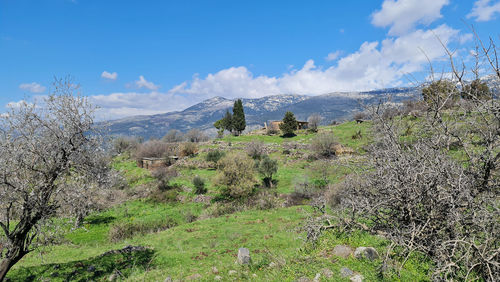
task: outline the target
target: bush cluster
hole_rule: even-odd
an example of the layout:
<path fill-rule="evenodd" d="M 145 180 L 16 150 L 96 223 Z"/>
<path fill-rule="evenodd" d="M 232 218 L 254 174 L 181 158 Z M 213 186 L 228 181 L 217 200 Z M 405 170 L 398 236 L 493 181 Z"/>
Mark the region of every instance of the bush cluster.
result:
<path fill-rule="evenodd" d="M 249 157 L 246 154 L 230 153 L 220 160 L 219 163 L 220 169 L 215 181 L 216 185 L 219 185 L 222 189 L 222 195 L 231 198 L 243 198 L 248 196 L 253 193 L 256 184 L 258 183 L 255 177 L 255 162 Z"/>
<path fill-rule="evenodd" d="M 204 194 L 207 192 L 207 188 L 205 186 L 205 180 L 202 178 L 198 176 L 195 176 L 192 182 L 195 188 L 195 194 L 199 195 L 200 194 Z"/>
<path fill-rule="evenodd" d="M 147 221 L 140 221 L 136 222 L 132 221 L 122 222 L 115 223 L 111 225 L 108 235 L 109 241 L 115 243 L 125 239 L 131 238 L 137 235 L 142 235 L 155 232 L 162 231 L 178 225 L 173 219 L 167 217 L 167 218 L 160 220 L 145 222 Z"/>
<path fill-rule="evenodd" d="M 331 133 L 321 133 L 316 136 L 312 141 L 311 146 L 312 151 L 316 153 L 318 156 L 325 157 L 330 157 L 335 155 L 335 146 L 339 144 L 335 136 Z"/>

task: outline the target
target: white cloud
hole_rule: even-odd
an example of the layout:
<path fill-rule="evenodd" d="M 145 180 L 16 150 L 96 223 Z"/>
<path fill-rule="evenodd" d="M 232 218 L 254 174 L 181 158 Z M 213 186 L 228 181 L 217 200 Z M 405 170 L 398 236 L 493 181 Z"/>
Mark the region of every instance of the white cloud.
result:
<path fill-rule="evenodd" d="M 342 51 L 338 50 L 337 51 L 329 53 L 325 59 L 325 60 L 329 61 L 333 61 L 337 59 L 341 54 L 341 52 Z"/>
<path fill-rule="evenodd" d="M 118 76 L 117 72 L 109 73 L 111 72 L 103 71 L 101 75 L 102 78 L 104 78 L 112 80 L 116 80 Z"/>
<path fill-rule="evenodd" d="M 477 0 L 474 4 L 474 6 L 472 10 L 467 16 L 467 18 L 475 18 L 476 21 L 488 21 L 494 19 L 497 13 L 500 13 L 500 1 L 499 1 L 495 3 L 490 3 L 493 1 L 489 0 Z"/>
<path fill-rule="evenodd" d="M 20 89 L 28 91 L 32 93 L 41 93 L 45 91 L 46 89 L 47 88 L 35 82 L 31 82 L 33 83 L 24 83 L 19 85 L 19 87 Z"/>
<path fill-rule="evenodd" d="M 26 100 L 22 100 L 18 101 L 14 101 L 7 103 L 6 108 L 18 109 L 24 106 L 33 106 L 33 103 L 25 101 Z"/>
<path fill-rule="evenodd" d="M 154 91 L 148 93 L 138 93 L 134 92 L 122 93 L 114 93 L 106 95 L 96 95 L 90 96 L 91 101 L 100 107 L 97 113 L 99 119 L 113 119 L 136 115 L 149 115 L 175 111 L 189 106 L 193 103 L 199 102 L 182 96 L 168 93 L 162 93 Z"/>
<path fill-rule="evenodd" d="M 441 12 L 441 8 L 449 3 L 449 0 L 385 0 L 382 5 L 382 9 L 373 13 L 372 16 L 372 24 L 379 27 L 389 27 L 390 25 L 389 35 L 402 35 L 414 29 L 417 24 L 422 24 L 427 25 L 442 17 Z"/>
<path fill-rule="evenodd" d="M 160 86 L 156 85 L 152 82 L 148 81 L 143 77 L 145 76 L 140 75 L 138 81 L 135 81 L 135 85 L 139 88 L 145 88 L 151 90 L 155 90 L 159 89 Z"/>
<path fill-rule="evenodd" d="M 444 25 L 431 30 L 417 30 L 406 35 L 395 38 L 388 38 L 380 42 L 366 42 L 362 44 L 358 51 L 340 58 L 335 65 L 327 68 L 317 66 L 313 60 L 307 61 L 301 69 L 294 69 L 277 77 L 270 77 L 263 75 L 256 77 L 244 66 L 228 68 L 202 78 L 196 76 L 189 82 L 184 82 L 170 90 L 169 93 L 207 97 L 216 96 L 222 96 L 230 98 L 254 98 L 274 94 L 283 94 L 287 93 L 300 94 L 310 94 L 314 95 L 340 91 L 352 91 L 369 90 L 403 84 L 402 77 L 406 74 L 423 70 L 423 66 L 427 64 L 426 54 L 432 62 L 444 58 L 444 51 L 437 38 L 438 37 L 445 43 L 459 40 L 459 31 Z"/>

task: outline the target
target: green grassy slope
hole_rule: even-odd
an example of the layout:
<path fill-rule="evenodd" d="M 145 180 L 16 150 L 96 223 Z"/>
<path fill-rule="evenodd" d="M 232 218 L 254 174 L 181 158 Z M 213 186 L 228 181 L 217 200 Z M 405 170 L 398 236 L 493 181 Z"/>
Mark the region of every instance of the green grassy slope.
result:
<path fill-rule="evenodd" d="M 353 247 L 364 246 L 373 246 L 383 255 L 388 242 L 384 239 L 364 233 L 341 236 L 332 231 L 326 231 L 315 248 L 303 242 L 304 232 L 299 228 L 312 211 L 309 206 L 298 206 L 268 210 L 251 210 L 190 222 L 189 218 L 197 217 L 203 213 L 205 204 L 189 201 L 196 196 L 187 188 L 179 193 L 186 198 L 185 202 L 155 203 L 145 199 L 133 200 L 87 217 L 83 227 L 68 233 L 65 237 L 64 243 L 30 253 L 7 276 L 14 281 L 41 281 L 48 277 L 52 281 L 86 281 L 90 280 L 105 281 L 114 273 L 121 273 L 118 279 L 134 281 L 163 281 L 168 275 L 175 279 L 186 279 L 198 273 L 203 281 L 213 281 L 217 275 L 225 281 L 243 280 L 264 281 L 293 281 L 301 277 L 313 278 L 327 268 L 333 272 L 333 277 L 328 279 L 322 274 L 321 281 L 349 281 L 339 275 L 341 267 L 347 267 L 364 276 L 367 281 L 382 280 L 378 270 L 381 265 L 381 260 L 369 261 L 351 258 L 345 259 L 332 256 L 331 251 L 336 244 L 347 244 Z M 275 152 L 270 156 L 279 161 L 279 170 L 275 178 L 278 182 L 276 192 L 286 194 L 292 192 L 294 182 L 304 176 L 315 177 L 310 168 L 314 162 L 302 159 L 294 160 L 280 152 Z M 334 133 L 341 143 L 361 153 L 370 140 L 369 135 L 370 124 L 350 122 L 336 126 L 322 127 L 320 131 Z M 148 234 L 140 235 L 114 242 L 110 238 L 110 229 L 120 224 L 154 224 L 168 221 L 176 226 L 165 230 L 161 228 Z M 114 167 L 123 173 L 132 187 L 153 184 L 154 180 L 148 171 L 138 168 L 133 161 L 126 157 L 115 158 Z M 413 281 L 425 280 L 429 264 L 423 258 L 413 257 L 406 263 L 399 277 L 395 274 L 385 277 L 386 280 Z M 225 137 L 223 142 L 231 142 L 235 145 L 257 140 L 270 144 L 281 144 L 292 141 L 309 144 L 316 134 L 300 134 L 294 138 L 286 139 L 276 136 L 247 135 L 238 137 Z M 211 184 L 216 171 L 212 169 L 184 168 L 173 182 L 192 189 L 191 179 L 197 174 L 207 180 L 208 195 L 217 195 L 219 189 Z M 100 257 L 103 252 L 122 248 L 128 245 L 138 245 L 148 247 L 145 251 L 134 254 L 114 254 Z M 247 267 L 234 264 L 239 247 L 249 248 L 253 263 Z M 341 181 L 345 175 L 349 173 L 348 169 L 334 168 L 328 178 L 333 182 Z M 363 133 L 361 139 L 350 138 L 359 130 Z M 203 160 L 203 153 L 193 159 Z M 234 270 L 235 274 L 228 274 Z"/>

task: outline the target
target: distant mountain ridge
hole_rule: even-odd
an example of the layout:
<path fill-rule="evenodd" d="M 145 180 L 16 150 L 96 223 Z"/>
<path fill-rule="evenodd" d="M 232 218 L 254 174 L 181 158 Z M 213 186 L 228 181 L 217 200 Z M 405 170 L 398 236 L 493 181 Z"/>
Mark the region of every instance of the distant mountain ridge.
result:
<path fill-rule="evenodd" d="M 392 95 L 392 102 L 398 103 L 408 99 L 416 98 L 420 92 L 419 88 L 410 88 L 394 88 L 363 92 L 338 92 L 315 96 L 288 94 L 267 96 L 254 99 L 242 99 L 247 123 L 247 129 L 251 130 L 262 127 L 267 120 L 281 120 L 286 111 L 292 111 L 299 120 L 306 120 L 311 114 L 316 113 L 322 115 L 324 124 L 336 120 L 348 119 L 353 112 L 361 109 L 360 101 L 367 104 L 374 103 L 388 95 Z M 226 110 L 231 109 L 235 100 L 221 97 L 214 97 L 192 106 L 184 110 L 153 115 L 135 116 L 105 122 L 111 135 L 141 136 L 147 139 L 153 137 L 159 138 L 163 136 L 171 129 L 175 129 L 186 132 L 194 127 L 213 135 L 216 131 L 212 124 L 225 114 Z"/>
<path fill-rule="evenodd" d="M 350 118 L 353 113 L 362 109 L 362 104 L 372 104 L 391 97 L 390 103 L 399 103 L 411 99 L 418 99 L 421 95 L 421 87 L 400 87 L 361 92 L 337 92 L 314 96 L 289 94 L 277 95 L 272 95 L 254 99 L 242 99 L 246 117 L 247 131 L 262 127 L 266 121 L 282 119 L 286 111 L 292 111 L 299 120 L 306 120 L 311 115 L 318 112 L 323 118 L 323 123 L 329 123 L 335 120 L 339 121 Z M 106 122 L 111 135 L 141 136 L 147 139 L 152 137 L 161 138 L 171 129 L 175 129 L 185 132 L 196 127 L 214 136 L 216 132 L 213 123 L 223 117 L 226 111 L 232 108 L 235 100 L 221 97 L 213 97 L 181 111 L 145 116 L 134 116 Z M 482 78 L 497 96 L 500 91 L 500 82 L 496 76 L 490 75 Z"/>

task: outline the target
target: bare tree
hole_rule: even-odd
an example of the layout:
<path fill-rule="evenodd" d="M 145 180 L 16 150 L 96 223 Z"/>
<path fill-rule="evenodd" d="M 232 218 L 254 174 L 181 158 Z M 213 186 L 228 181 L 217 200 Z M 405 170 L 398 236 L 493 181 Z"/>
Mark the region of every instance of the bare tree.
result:
<path fill-rule="evenodd" d="M 54 91 L 38 105 L 25 102 L 0 117 L 0 226 L 4 233 L 0 237 L 0 280 L 4 279 L 11 267 L 27 254 L 42 245 L 50 243 L 49 239 L 51 219 L 56 213 L 63 202 L 76 201 L 81 191 L 106 184 L 106 165 L 100 161 L 99 156 L 103 154 L 99 135 L 93 127 L 93 115 L 95 109 L 86 98 L 77 93 L 77 87 L 68 80 L 55 80 Z"/>
<path fill-rule="evenodd" d="M 308 125 L 310 130 L 314 132 L 317 132 L 319 126 L 322 120 L 322 116 L 316 113 L 309 116 L 308 121 Z"/>
<path fill-rule="evenodd" d="M 328 225 L 309 225 L 310 238 L 317 238 L 317 233 L 327 228 L 337 227 L 341 230 L 361 229 L 384 235 L 400 248 L 406 256 L 400 267 L 402 267 L 413 252 L 425 253 L 434 263 L 433 279 L 437 281 L 445 280 L 464 281 L 475 280 L 498 281 L 500 277 L 500 202 L 500 104 L 497 98 L 485 99 L 481 93 L 465 86 L 479 73 L 479 64 L 468 73 L 464 63 L 457 63 L 454 53 L 446 49 L 450 62 L 450 71 L 453 75 L 453 79 L 445 83 L 440 79 L 423 93 L 430 102 L 426 114 L 417 121 L 408 117 L 394 117 L 385 113 L 393 111 L 391 105 L 381 104 L 373 108 L 375 143 L 371 148 L 367 165 L 371 168 L 360 175 L 351 176 L 340 189 L 330 195 L 337 220 L 328 221 Z M 492 43 L 487 48 L 480 42 L 478 50 L 482 50 L 481 59 L 491 67 L 492 77 L 500 82 L 500 72 L 498 66 L 497 47 Z M 458 84 L 467 98 L 466 103 L 449 103 L 461 98 L 456 90 L 450 90 Z M 326 215 L 318 220 L 330 220 Z M 409 125 L 412 133 L 408 134 Z"/>
<path fill-rule="evenodd" d="M 184 141 L 185 138 L 182 132 L 178 130 L 174 129 L 172 129 L 167 132 L 167 133 L 162 139 L 162 141 L 169 143 L 175 143 Z"/>
<path fill-rule="evenodd" d="M 185 139 L 189 142 L 193 142 L 195 143 L 208 141 L 209 138 L 200 130 L 195 128 L 188 131 L 185 135 Z"/>

